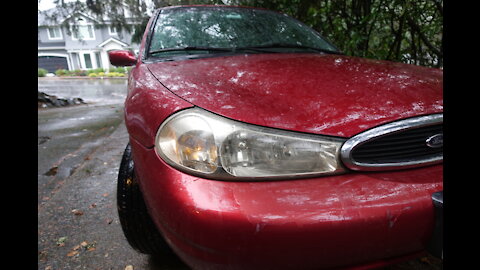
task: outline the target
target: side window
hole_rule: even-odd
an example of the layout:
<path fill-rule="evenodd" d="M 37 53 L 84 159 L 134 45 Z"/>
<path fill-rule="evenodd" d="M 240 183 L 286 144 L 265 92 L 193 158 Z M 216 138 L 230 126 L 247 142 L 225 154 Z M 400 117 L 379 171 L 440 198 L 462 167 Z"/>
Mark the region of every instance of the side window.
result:
<path fill-rule="evenodd" d="M 49 27 L 48 29 L 47 27 L 48 38 L 51 40 L 59 40 L 63 39 L 62 33 L 60 27 Z"/>
<path fill-rule="evenodd" d="M 91 56 L 90 54 L 84 54 L 84 58 L 85 66 L 86 69 L 90 69 L 93 68 Z"/>
<path fill-rule="evenodd" d="M 93 25 L 89 24 L 87 25 L 79 25 L 76 32 L 75 29 L 72 29 L 72 39 L 75 40 L 80 40 L 78 39 L 85 40 L 95 40 L 94 28 Z"/>
<path fill-rule="evenodd" d="M 110 26 L 108 27 L 109 31 L 109 35 L 117 35 L 117 28 L 113 26 Z"/>

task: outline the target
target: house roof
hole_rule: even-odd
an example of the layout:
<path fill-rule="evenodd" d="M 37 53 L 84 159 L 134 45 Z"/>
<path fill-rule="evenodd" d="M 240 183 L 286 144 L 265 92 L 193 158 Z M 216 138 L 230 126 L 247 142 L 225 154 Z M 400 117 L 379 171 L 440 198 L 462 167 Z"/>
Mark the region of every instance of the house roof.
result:
<path fill-rule="evenodd" d="M 92 15 L 85 12 L 75 11 L 77 12 L 69 12 L 66 10 L 61 10 L 56 8 L 52 8 L 47 10 L 38 12 L 38 26 L 50 26 L 59 25 L 72 18 L 77 16 L 81 16 L 86 18 L 90 20 L 98 23 L 101 22 Z"/>
<path fill-rule="evenodd" d="M 98 45 L 98 47 L 103 47 L 107 44 L 111 42 L 117 43 L 118 44 L 122 46 L 122 47 L 126 47 L 130 45 L 126 43 L 112 37 L 109 38 Z"/>
<path fill-rule="evenodd" d="M 72 19 L 72 18 L 81 16 L 86 18 L 91 21 L 93 21 L 99 23 L 99 21 L 98 20 L 93 18 L 93 17 L 88 15 L 83 12 L 77 12 L 75 13 L 70 15 L 65 18 L 62 22 L 66 21 L 67 20 Z"/>
<path fill-rule="evenodd" d="M 93 14 L 87 10 L 83 11 L 62 9 L 56 8 L 52 8 L 50 9 L 38 12 L 38 26 L 52 26 L 59 25 L 71 18 L 79 15 L 97 23 L 101 23 L 99 22 L 109 24 L 110 20 L 105 13 L 100 17 Z M 127 21 L 134 22 L 133 18 L 129 14 L 128 10 L 125 10 L 125 13 Z"/>
<path fill-rule="evenodd" d="M 65 16 L 59 12 L 54 8 L 38 12 L 38 26 L 51 26 L 60 24 L 60 22 L 64 20 Z"/>

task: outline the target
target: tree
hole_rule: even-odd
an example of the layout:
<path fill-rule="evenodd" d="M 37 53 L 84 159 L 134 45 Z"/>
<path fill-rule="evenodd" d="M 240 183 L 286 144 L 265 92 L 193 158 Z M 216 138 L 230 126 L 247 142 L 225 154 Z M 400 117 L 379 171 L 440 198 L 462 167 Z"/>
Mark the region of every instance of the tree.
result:
<path fill-rule="evenodd" d="M 61 0 L 55 0 L 59 12 L 85 11 L 96 15 L 102 23 L 103 15 L 107 15 L 112 21 L 113 26 L 135 33 L 132 38 L 132 42 L 139 42 L 153 10 L 164 6 L 190 4 L 226 4 L 262 7 L 283 12 L 305 23 L 330 40 L 342 51 L 348 55 L 396 61 L 433 67 L 443 67 L 443 0 L 319 0 L 315 1 L 307 0 L 153 0 L 149 1 L 141 0 L 92 0 L 69 2 Z"/>
<path fill-rule="evenodd" d="M 44 12 L 44 16 L 50 20 L 58 23 L 61 19 L 62 24 L 71 35 L 70 29 L 76 31 L 76 26 L 77 22 L 73 20 L 63 20 L 76 13 L 82 13 L 92 15 L 97 21 L 96 26 L 105 24 L 107 17 L 111 26 L 116 28 L 119 32 L 124 29 L 128 32 L 133 33 L 131 41 L 136 43 L 140 42 L 146 26 L 155 9 L 167 6 L 178 5 L 205 4 L 223 4 L 222 0 L 153 0 L 149 1 L 141 0 L 77 0 L 73 1 L 57 0 L 53 0 L 56 7 L 55 12 Z"/>
<path fill-rule="evenodd" d="M 320 0 L 316 1 L 302 0 L 234 0 L 233 3 L 268 8 L 283 12 L 305 23 L 319 32 L 337 46 L 340 50 L 349 55 L 402 62 L 433 67 L 443 67 L 443 0 Z"/>

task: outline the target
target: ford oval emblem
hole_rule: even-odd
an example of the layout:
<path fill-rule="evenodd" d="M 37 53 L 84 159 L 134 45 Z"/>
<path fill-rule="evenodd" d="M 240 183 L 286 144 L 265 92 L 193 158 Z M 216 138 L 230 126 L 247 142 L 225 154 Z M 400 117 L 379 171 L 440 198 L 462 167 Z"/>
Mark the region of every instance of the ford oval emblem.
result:
<path fill-rule="evenodd" d="M 443 147 L 443 133 L 439 133 L 441 134 L 437 134 L 430 137 L 426 140 L 426 145 L 431 148 L 438 148 Z"/>

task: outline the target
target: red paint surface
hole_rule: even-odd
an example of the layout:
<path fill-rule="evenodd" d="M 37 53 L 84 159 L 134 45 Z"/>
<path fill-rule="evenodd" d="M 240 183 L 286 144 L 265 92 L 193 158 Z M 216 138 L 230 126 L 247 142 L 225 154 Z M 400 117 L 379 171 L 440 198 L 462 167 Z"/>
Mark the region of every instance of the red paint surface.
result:
<path fill-rule="evenodd" d="M 149 64 L 148 68 L 161 83 L 177 95 L 195 105 L 227 117 L 250 123 L 290 130 L 345 137 L 350 137 L 364 130 L 380 124 L 403 118 L 443 111 L 443 71 L 405 64 L 334 55 L 308 54 L 252 54 L 177 61 Z"/>
<path fill-rule="evenodd" d="M 161 123 L 165 119 L 174 112 L 184 108 L 193 106 L 193 105 L 181 99 L 163 87 L 148 71 L 144 65 L 140 65 L 131 70 L 128 82 L 128 93 L 125 105 L 125 121 L 127 129 L 130 135 L 147 147 L 153 147 L 156 133 Z"/>
<path fill-rule="evenodd" d="M 163 120 L 176 111 L 196 105 L 233 118 L 253 123 L 288 129 L 325 134 L 348 136 L 380 123 L 414 115 L 442 112 L 441 71 L 390 63 L 383 65 L 375 61 L 356 59 L 363 65 L 373 65 L 371 73 L 363 73 L 358 70 L 345 77 L 346 81 L 336 78 L 341 86 L 351 83 L 353 79 L 366 82 L 351 93 L 339 86 L 335 88 L 333 80 L 325 77 L 323 81 L 312 75 L 312 79 L 293 83 L 271 70 L 275 76 L 262 76 L 270 83 L 263 85 L 260 79 L 251 74 L 252 84 L 244 80 L 244 88 L 235 88 L 235 82 L 243 81 L 247 73 L 234 80 L 227 76 L 229 87 L 215 88 L 216 73 L 201 67 L 204 60 L 207 66 L 222 68 L 221 60 L 249 58 L 244 56 L 238 56 L 155 64 L 139 64 L 130 72 L 129 91 L 125 105 L 126 124 L 130 135 L 137 174 L 151 214 L 157 225 L 181 258 L 195 269 L 289 269 L 360 265 L 377 265 L 389 259 L 423 250 L 432 231 L 433 223 L 432 193 L 443 189 L 442 165 L 395 172 L 369 173 L 351 173 L 335 176 L 289 181 L 257 182 L 228 182 L 200 179 L 177 171 L 161 161 L 152 148 L 156 132 Z M 292 55 L 256 55 L 254 60 L 258 74 L 262 74 L 262 61 L 274 62 L 294 59 Z M 359 77 L 379 72 L 380 66 L 394 75 L 381 76 L 376 88 L 365 86 L 367 79 Z M 323 61 L 335 61 L 339 56 L 295 55 L 310 63 L 310 68 Z M 421 79 L 398 86 L 401 77 Z M 161 83 L 148 71 L 147 66 L 155 72 Z M 282 106 L 297 106 L 282 112 Z M 187 62 L 193 63 L 198 70 L 187 66 Z M 255 84 L 261 91 L 252 91 Z M 203 76 L 207 73 L 213 76 L 209 79 Z"/>
<path fill-rule="evenodd" d="M 146 64 L 139 61 L 129 74 L 128 95 L 125 104 L 125 117 L 138 179 L 152 217 L 162 233 L 180 257 L 195 269 L 317 269 L 323 267 L 343 267 L 358 266 L 362 269 L 385 264 L 390 260 L 424 250 L 433 228 L 432 193 L 443 189 L 443 165 L 439 165 L 409 170 L 372 173 L 353 172 L 334 176 L 286 181 L 254 182 L 229 182 L 202 179 L 182 173 L 165 164 L 152 149 L 158 127 L 172 113 L 188 107 L 198 106 L 224 116 L 249 123 L 303 132 L 349 137 L 374 126 L 399 119 L 443 111 L 443 71 L 403 64 L 333 55 L 307 54 L 258 54 L 231 56 Z M 144 35 L 139 56 L 141 60 L 145 41 Z"/>
<path fill-rule="evenodd" d="M 115 66 L 130 66 L 135 65 L 135 64 L 137 60 L 133 52 L 125 50 L 119 50 L 115 51 L 111 51 L 108 53 L 109 57 L 110 63 Z"/>
<path fill-rule="evenodd" d="M 141 180 L 140 184 L 153 218 L 176 251 L 188 264 L 196 269 L 270 269 L 303 269 L 361 264 L 422 251 L 432 231 L 433 222 L 432 193 L 443 189 L 443 165 L 432 166 L 419 169 L 392 172 L 372 173 L 352 173 L 336 176 L 289 181 L 253 182 L 229 182 L 202 179 L 181 173 L 167 165 L 151 150 L 147 149 L 131 139 L 136 171 Z"/>

